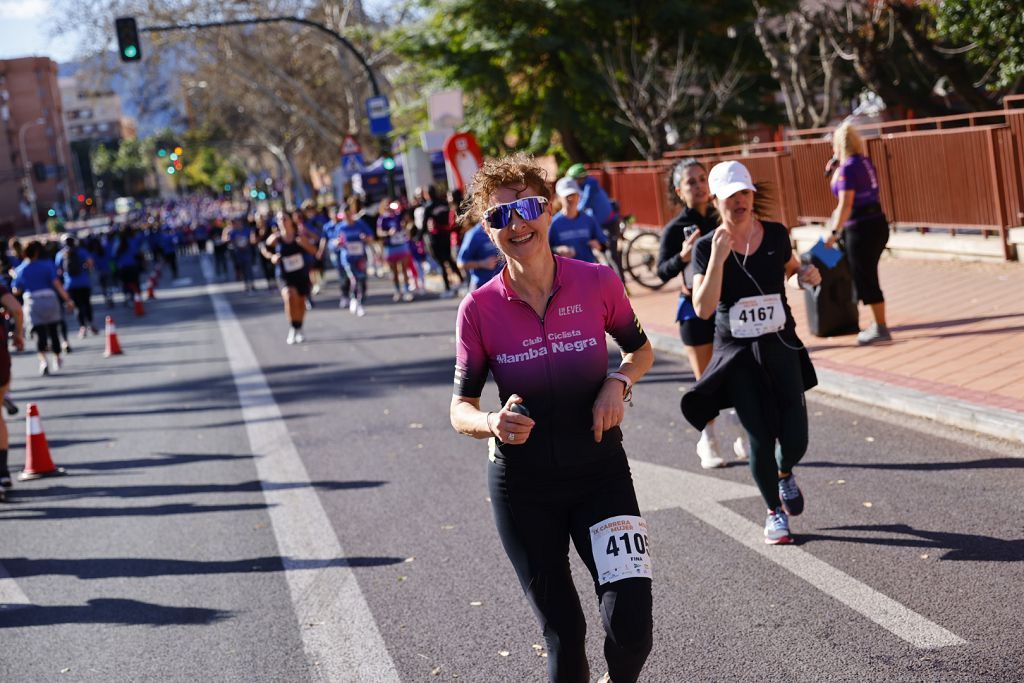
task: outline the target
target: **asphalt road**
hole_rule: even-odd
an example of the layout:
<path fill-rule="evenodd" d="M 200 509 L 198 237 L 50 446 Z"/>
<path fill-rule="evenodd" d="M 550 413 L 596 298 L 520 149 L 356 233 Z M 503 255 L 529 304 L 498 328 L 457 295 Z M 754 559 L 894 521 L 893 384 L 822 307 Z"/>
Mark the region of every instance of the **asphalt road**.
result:
<path fill-rule="evenodd" d="M 235 283 L 207 286 L 194 260 L 184 269 L 191 282 L 161 289 L 142 319 L 116 309 L 124 356 L 103 359 L 101 337 L 77 343 L 63 373 L 39 379 L 33 355 L 14 359 L 15 401 L 38 403 L 54 458 L 69 476 L 16 484 L 0 514 L 0 681 L 543 681 L 544 643 L 494 531 L 485 483 L 486 444 L 455 434 L 448 423 L 457 301 L 432 299 L 393 305 L 384 281 L 373 281 L 365 319 L 337 310 L 332 283 L 307 319 L 307 344 L 290 347 L 277 295 L 244 296 Z M 683 363 L 662 353 L 627 411 L 625 442 L 654 549 L 655 643 L 644 681 L 1010 681 L 1024 677 L 1024 654 L 1019 644 L 1024 526 L 1024 459 L 1009 445 L 810 394 L 811 448 L 798 473 L 809 507 L 792 525 L 800 545 L 768 548 L 760 541 L 763 508 L 745 465 L 705 473 L 693 452 L 697 437 L 678 414 L 678 398 L 690 377 Z M 588 618 L 593 679 L 603 673 L 600 624 L 590 580 L 577 556 L 571 559 Z M 23 414 L 8 420 L 15 464 L 24 456 Z M 497 402 L 491 385 L 483 402 Z"/>

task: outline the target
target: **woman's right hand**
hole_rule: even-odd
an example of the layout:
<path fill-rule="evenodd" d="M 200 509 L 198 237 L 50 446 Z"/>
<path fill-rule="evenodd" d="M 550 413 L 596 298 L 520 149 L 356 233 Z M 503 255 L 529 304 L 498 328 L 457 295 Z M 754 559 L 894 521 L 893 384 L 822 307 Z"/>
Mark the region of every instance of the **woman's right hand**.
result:
<path fill-rule="evenodd" d="M 712 241 L 711 262 L 720 266 L 723 265 L 733 247 L 732 237 L 724 227 L 718 227 L 715 231 Z"/>
<path fill-rule="evenodd" d="M 511 406 L 523 403 L 523 399 L 514 393 L 509 398 L 504 407 L 496 413 L 489 413 L 487 417 L 489 430 L 499 441 L 512 445 L 521 445 L 527 441 L 535 424 L 534 420 L 529 417 L 510 410 Z"/>

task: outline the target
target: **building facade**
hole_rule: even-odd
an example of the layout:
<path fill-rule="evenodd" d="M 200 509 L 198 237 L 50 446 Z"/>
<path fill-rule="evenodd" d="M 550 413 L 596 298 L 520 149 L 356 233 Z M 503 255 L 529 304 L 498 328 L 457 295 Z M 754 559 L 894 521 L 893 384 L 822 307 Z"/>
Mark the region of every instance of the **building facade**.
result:
<path fill-rule="evenodd" d="M 78 186 L 69 163 L 70 149 L 64 130 L 63 110 L 57 76 L 57 63 L 45 57 L 28 57 L 0 61 L 0 235 L 26 234 L 43 231 L 50 210 L 59 215 L 66 216 L 73 214 Z"/>

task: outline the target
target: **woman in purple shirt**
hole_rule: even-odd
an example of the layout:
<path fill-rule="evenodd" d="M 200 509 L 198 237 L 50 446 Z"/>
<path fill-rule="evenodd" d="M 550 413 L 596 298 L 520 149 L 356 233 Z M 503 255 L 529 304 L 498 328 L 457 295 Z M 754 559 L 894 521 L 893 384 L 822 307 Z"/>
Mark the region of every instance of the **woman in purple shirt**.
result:
<path fill-rule="evenodd" d="M 653 364 L 653 350 L 634 314 L 620 279 L 607 267 L 553 255 L 548 240 L 552 217 L 549 189 L 542 170 L 525 154 L 486 162 L 473 178 L 473 212 L 482 216 L 485 229 L 508 263 L 500 274 L 462 299 L 457 320 L 455 387 L 450 412 L 451 424 L 459 433 L 492 440 L 488 474 L 493 513 L 504 548 L 543 628 L 548 650 L 548 675 L 553 682 L 590 681 L 585 646 L 586 623 L 572 579 L 568 557 L 570 539 L 593 577 L 606 634 L 604 650 L 611 680 L 620 683 L 636 682 L 652 646 L 652 598 L 647 526 L 640 514 L 619 427 L 633 385 Z M 480 409 L 481 392 L 489 372 L 497 384 L 501 406 L 492 412 Z M 617 370 L 609 374 L 606 332 L 616 340 L 623 356 Z"/>
<path fill-rule="evenodd" d="M 863 140 L 850 122 L 844 122 L 833 134 L 834 163 L 839 165 L 832 174 L 831 189 L 839 202 L 830 219 L 831 234 L 826 243 L 831 247 L 842 234 L 845 245 L 844 251 L 851 269 L 857 298 L 870 308 L 875 323 L 858 334 L 858 344 L 863 345 L 892 340 L 887 326 L 884 297 L 878 281 L 878 264 L 889 238 L 889 227 L 879 201 L 879 185 L 876 170 L 866 154 Z"/>

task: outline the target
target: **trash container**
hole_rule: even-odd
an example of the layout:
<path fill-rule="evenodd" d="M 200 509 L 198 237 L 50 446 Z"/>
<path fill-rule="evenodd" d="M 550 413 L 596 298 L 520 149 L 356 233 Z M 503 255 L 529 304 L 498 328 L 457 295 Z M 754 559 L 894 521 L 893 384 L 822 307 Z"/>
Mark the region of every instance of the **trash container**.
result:
<path fill-rule="evenodd" d="M 819 286 L 804 290 L 805 306 L 807 312 L 809 329 L 813 335 L 820 337 L 829 337 L 855 334 L 859 332 L 858 310 L 854 294 L 853 281 L 848 262 L 839 251 L 826 248 L 823 242 L 819 242 L 813 249 L 801 255 L 801 263 L 815 265 L 821 274 L 821 282 Z"/>

